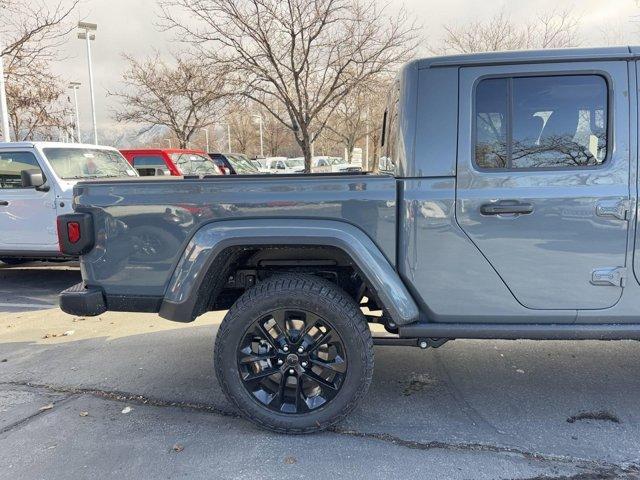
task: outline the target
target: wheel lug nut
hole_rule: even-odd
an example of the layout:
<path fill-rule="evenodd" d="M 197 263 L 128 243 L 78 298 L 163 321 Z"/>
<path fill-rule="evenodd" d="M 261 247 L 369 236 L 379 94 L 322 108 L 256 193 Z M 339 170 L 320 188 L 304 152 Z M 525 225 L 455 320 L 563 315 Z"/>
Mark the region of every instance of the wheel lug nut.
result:
<path fill-rule="evenodd" d="M 306 361 L 304 361 L 301 363 L 302 367 L 305 367 L 306 368 L 308 364 Z"/>
<path fill-rule="evenodd" d="M 289 369 L 289 374 L 292 375 L 295 373 L 294 369 Z"/>
<path fill-rule="evenodd" d="M 289 348 L 286 344 L 283 348 L 283 351 L 287 352 L 288 350 L 289 352 Z"/>
<path fill-rule="evenodd" d="M 299 352 L 297 353 L 302 353 L 304 352 L 304 348 L 301 346 L 300 346 L 297 351 Z"/>
<path fill-rule="evenodd" d="M 283 360 L 282 359 L 278 359 L 277 362 L 278 365 L 282 365 L 283 364 Z"/>

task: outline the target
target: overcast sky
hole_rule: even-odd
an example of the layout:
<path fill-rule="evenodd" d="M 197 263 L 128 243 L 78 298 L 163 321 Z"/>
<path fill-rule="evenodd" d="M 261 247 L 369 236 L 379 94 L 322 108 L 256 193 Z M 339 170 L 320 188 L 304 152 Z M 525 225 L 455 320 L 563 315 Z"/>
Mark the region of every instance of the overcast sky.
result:
<path fill-rule="evenodd" d="M 618 39 L 620 30 L 624 35 L 624 42 L 640 43 L 640 24 L 635 23 L 634 15 L 640 15 L 640 9 L 635 0 L 580 0 L 576 1 L 554 0 L 521 0 L 517 1 L 495 0 L 474 1 L 468 0 L 405 0 L 391 0 L 392 7 L 404 7 L 423 25 L 426 41 L 436 43 L 442 34 L 442 25 L 446 23 L 461 23 L 488 17 L 504 6 L 514 20 L 526 20 L 541 11 L 556 8 L 572 8 L 581 18 L 581 38 L 585 45 L 603 44 L 606 40 L 605 31 L 614 32 L 613 38 Z M 162 52 L 180 47 L 172 42 L 171 33 L 161 32 L 157 26 L 157 0 L 83 0 L 78 12 L 79 17 L 98 24 L 96 39 L 92 44 L 99 129 L 112 126 L 111 111 L 114 106 L 114 99 L 107 96 L 107 90 L 117 90 L 124 66 L 121 56 L 123 51 L 138 58 L 150 54 L 155 47 Z M 79 101 L 83 130 L 89 126 L 90 118 L 88 87 L 88 76 L 84 43 L 73 37 L 65 47 L 65 59 L 55 66 L 55 71 L 68 80 L 82 82 Z"/>

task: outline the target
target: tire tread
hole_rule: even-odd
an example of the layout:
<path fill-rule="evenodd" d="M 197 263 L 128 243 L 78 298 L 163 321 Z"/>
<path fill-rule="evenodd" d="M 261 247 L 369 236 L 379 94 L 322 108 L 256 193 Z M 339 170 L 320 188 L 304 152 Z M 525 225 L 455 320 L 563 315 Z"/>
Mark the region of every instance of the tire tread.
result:
<path fill-rule="evenodd" d="M 373 340 L 365 318 L 355 301 L 343 290 L 326 279 L 307 274 L 282 274 L 270 278 L 257 284 L 242 295 L 231 308 L 226 315 L 218 331 L 215 342 L 214 350 L 216 374 L 222 389 L 227 397 L 243 415 L 262 428 L 280 433 L 297 434 L 305 434 L 326 429 L 342 420 L 353 410 L 366 394 L 372 379 L 374 362 L 373 353 Z M 276 294 L 283 294 L 287 293 L 306 294 L 313 299 L 320 295 L 331 300 L 335 308 L 340 310 L 348 319 L 346 323 L 363 346 L 360 360 L 363 365 L 364 376 L 361 380 L 362 387 L 357 390 L 337 415 L 323 423 L 317 422 L 314 426 L 299 428 L 269 424 L 251 414 L 230 392 L 223 370 L 223 363 L 219 355 L 222 344 L 232 328 L 236 325 L 235 319 L 253 304 L 259 298 Z"/>

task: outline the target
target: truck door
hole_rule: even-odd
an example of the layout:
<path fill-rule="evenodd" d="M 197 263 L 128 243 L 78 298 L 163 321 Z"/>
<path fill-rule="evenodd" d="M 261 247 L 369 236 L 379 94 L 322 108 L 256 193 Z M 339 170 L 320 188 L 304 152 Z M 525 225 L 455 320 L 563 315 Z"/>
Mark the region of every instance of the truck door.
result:
<path fill-rule="evenodd" d="M 464 68 L 460 70 L 460 129 L 458 154 L 456 215 L 458 223 L 522 305 L 532 309 L 604 309 L 612 306 L 620 299 L 625 282 L 629 199 L 629 114 L 627 64 L 621 61 Z"/>
<path fill-rule="evenodd" d="M 55 195 L 53 187 L 48 191 L 41 191 L 31 187 L 22 187 L 21 176 L 21 170 L 42 170 L 35 155 L 28 151 L 1 151 L 0 156 L 0 249 L 4 251 L 52 251 L 57 250 Z"/>

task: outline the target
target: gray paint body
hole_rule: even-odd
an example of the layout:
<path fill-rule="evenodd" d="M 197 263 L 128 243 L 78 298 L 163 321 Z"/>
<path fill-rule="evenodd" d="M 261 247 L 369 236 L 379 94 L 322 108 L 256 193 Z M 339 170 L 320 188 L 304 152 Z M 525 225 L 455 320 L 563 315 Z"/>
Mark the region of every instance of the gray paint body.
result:
<path fill-rule="evenodd" d="M 182 302 L 192 295 L 202 272 L 223 246 L 278 241 L 294 244 L 320 243 L 344 248 L 367 274 L 371 283 L 386 291 L 387 309 L 400 325 L 419 317 L 420 322 L 448 324 L 635 324 L 640 312 L 640 258 L 636 236 L 638 132 L 637 64 L 639 49 L 617 48 L 513 52 L 425 59 L 405 65 L 396 84 L 399 117 L 396 125 L 395 176 L 303 176 L 283 178 L 253 178 L 103 182 L 86 183 L 77 187 L 76 208 L 95 214 L 97 247 L 81 259 L 85 283 L 99 287 L 109 294 L 163 296 L 165 306 Z M 480 171 L 473 166 L 473 95 L 475 82 L 485 77 L 577 74 L 599 74 L 607 79 L 610 99 L 609 159 L 599 168 L 544 171 Z M 174 239 L 167 257 L 153 262 L 136 258 L 134 237 L 145 231 Z M 524 216 L 483 216 L 479 206 L 503 200 L 527 201 L 534 205 L 534 213 Z M 592 285 L 593 269 L 627 268 L 626 285 Z M 598 203 L 613 204 L 628 201 L 629 211 L 625 219 L 595 214 Z"/>
<path fill-rule="evenodd" d="M 208 271 L 214 259 L 229 247 L 263 245 L 319 245 L 336 247 L 345 252 L 352 258 L 358 269 L 368 280 L 392 318 L 396 319 L 400 326 L 417 321 L 419 317 L 419 311 L 413 299 L 391 265 L 372 241 L 362 230 L 344 222 L 332 220 L 292 219 L 252 219 L 250 220 L 231 220 L 211 223 L 200 228 L 191 239 L 172 276 L 167 289 L 160 312 L 161 316 L 172 320 L 189 321 L 192 317 L 186 316 L 187 312 L 193 312 L 200 286 L 203 280 L 202 272 Z"/>

